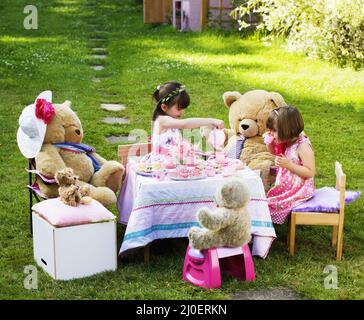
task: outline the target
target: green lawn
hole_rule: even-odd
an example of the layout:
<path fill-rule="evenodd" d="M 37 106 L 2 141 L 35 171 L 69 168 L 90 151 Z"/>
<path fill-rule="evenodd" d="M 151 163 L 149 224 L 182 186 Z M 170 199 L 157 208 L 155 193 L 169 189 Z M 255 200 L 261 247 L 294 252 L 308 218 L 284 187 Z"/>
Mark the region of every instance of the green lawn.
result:
<path fill-rule="evenodd" d="M 1 259 L 0 264 L 0 299 L 227 299 L 236 291 L 280 286 L 294 289 L 303 299 L 364 299 L 364 197 L 346 207 L 343 262 L 335 262 L 335 250 L 330 248 L 331 231 L 324 227 L 298 227 L 296 238 L 296 257 L 290 258 L 285 246 L 287 225 L 276 227 L 277 237 L 266 260 L 255 258 L 257 280 L 253 283 L 242 283 L 225 277 L 221 289 L 207 291 L 182 282 L 183 250 L 175 250 L 176 242 L 169 242 L 152 255 L 150 265 L 143 265 L 142 252 L 137 252 L 124 261 L 120 261 L 117 271 L 69 282 L 55 281 L 38 268 L 39 290 L 26 290 L 23 285 L 25 265 L 34 264 L 32 242 L 29 227 L 26 161 L 19 152 L 16 142 L 18 118 L 23 108 L 32 102 L 38 93 L 46 89 L 52 89 L 55 103 L 70 99 L 84 126 L 85 136 L 84 142 L 95 146 L 101 154 L 110 159 L 117 159 L 117 145 L 105 142 L 105 136 L 126 133 L 135 128 L 149 129 L 153 104 L 150 95 L 159 83 L 174 79 L 186 84 L 192 102 L 186 113 L 186 117 L 201 116 L 222 118 L 228 126 L 228 114 L 222 100 L 224 91 L 246 91 L 257 88 L 280 92 L 288 103 L 300 107 L 306 123 L 305 130 L 314 145 L 317 166 L 316 187 L 334 183 L 334 162 L 339 159 L 346 173 L 348 189 L 364 191 L 364 72 L 338 68 L 324 62 L 309 60 L 302 56 L 285 52 L 278 43 L 267 47 L 254 38 L 242 39 L 235 33 L 226 34 L 216 31 L 200 33 L 182 33 L 174 31 L 171 26 L 143 25 L 142 7 L 133 0 L 105 0 L 101 1 L 71 0 L 40 0 L 35 3 L 38 9 L 39 30 L 24 30 L 23 25 L 25 0 L 2 0 L 0 6 L 0 131 L 0 222 Z M 89 24 L 100 24 L 107 32 L 105 45 L 109 54 L 103 71 L 92 71 L 89 66 L 94 62 L 89 56 L 91 47 L 99 45 L 101 41 L 92 41 L 94 28 Z M 108 125 L 101 122 L 101 118 L 110 115 L 98 107 L 101 102 L 121 102 L 129 107 L 118 115 L 131 118 L 131 125 Z M 326 265 L 335 265 L 338 271 L 338 290 L 328 290 L 323 287 Z M 100 83 L 93 83 L 92 78 L 98 75 L 107 77 Z M 120 225 L 118 231 L 119 247 L 124 229 Z M 112 97 L 104 97 L 104 93 L 117 93 Z M 115 206 L 112 211 L 117 214 Z"/>

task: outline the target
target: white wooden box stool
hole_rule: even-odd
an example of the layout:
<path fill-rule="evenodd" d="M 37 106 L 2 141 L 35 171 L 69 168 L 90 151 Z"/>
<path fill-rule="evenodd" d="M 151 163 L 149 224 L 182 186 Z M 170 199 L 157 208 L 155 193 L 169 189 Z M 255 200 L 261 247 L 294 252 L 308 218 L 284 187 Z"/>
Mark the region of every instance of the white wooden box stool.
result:
<path fill-rule="evenodd" d="M 57 198 L 43 201 L 36 204 L 32 207 L 33 229 L 33 238 L 34 256 L 35 260 L 40 267 L 56 280 L 67 280 L 86 277 L 105 271 L 115 271 L 117 267 L 116 226 L 115 216 L 98 202 L 94 200 L 89 204 L 76 207 L 67 206 Z"/>

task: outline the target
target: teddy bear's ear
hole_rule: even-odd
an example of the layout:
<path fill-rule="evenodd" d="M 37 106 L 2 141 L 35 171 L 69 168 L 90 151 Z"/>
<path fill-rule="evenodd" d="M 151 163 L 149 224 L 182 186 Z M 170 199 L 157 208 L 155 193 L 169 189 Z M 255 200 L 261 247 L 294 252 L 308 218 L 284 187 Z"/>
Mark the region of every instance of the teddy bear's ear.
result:
<path fill-rule="evenodd" d="M 59 185 L 63 184 L 64 178 L 65 180 L 65 176 L 64 172 L 60 171 L 57 171 L 54 177 L 54 178 L 58 185 L 59 183 Z"/>
<path fill-rule="evenodd" d="M 287 104 L 284 100 L 282 96 L 278 93 L 274 92 L 270 92 L 269 95 L 272 102 L 278 107 L 282 107 L 287 105 Z"/>
<path fill-rule="evenodd" d="M 238 92 L 225 92 L 223 95 L 223 99 L 225 104 L 229 109 L 231 105 L 231 104 L 237 100 L 241 97 L 241 94 Z"/>
<path fill-rule="evenodd" d="M 68 107 L 71 107 L 71 103 L 72 105 L 71 101 L 67 100 L 62 104 Z"/>
<path fill-rule="evenodd" d="M 222 187 L 221 191 L 222 197 L 225 199 L 230 198 L 232 194 L 232 190 L 233 191 L 231 186 L 229 185 L 231 184 L 226 184 Z"/>

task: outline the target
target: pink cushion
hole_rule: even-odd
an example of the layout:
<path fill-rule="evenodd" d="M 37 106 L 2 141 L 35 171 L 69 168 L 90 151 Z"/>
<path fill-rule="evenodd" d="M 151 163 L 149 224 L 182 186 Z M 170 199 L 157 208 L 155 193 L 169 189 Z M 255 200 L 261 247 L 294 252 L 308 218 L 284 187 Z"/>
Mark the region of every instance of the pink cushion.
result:
<path fill-rule="evenodd" d="M 58 198 L 55 198 L 42 201 L 32 206 L 32 210 L 36 212 L 54 226 L 61 227 L 84 224 L 106 221 L 114 220 L 115 216 L 100 203 L 98 201 L 94 200 L 88 205 L 81 204 L 77 207 L 69 206 L 65 204 Z"/>
<path fill-rule="evenodd" d="M 340 209 L 340 193 L 335 188 L 329 187 L 323 187 L 315 190 L 314 196 L 309 200 L 303 203 L 292 209 L 292 212 L 338 212 Z M 362 193 L 359 191 L 345 191 L 345 202 L 346 204 L 356 200 Z"/>

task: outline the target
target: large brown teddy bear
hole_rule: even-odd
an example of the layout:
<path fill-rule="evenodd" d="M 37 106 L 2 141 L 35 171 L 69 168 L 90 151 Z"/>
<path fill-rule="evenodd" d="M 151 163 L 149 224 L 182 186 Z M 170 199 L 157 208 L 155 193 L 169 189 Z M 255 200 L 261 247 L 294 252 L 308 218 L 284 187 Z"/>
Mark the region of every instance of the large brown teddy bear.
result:
<path fill-rule="evenodd" d="M 229 116 L 230 130 L 226 130 L 227 139 L 226 152 L 234 144 L 238 136 L 242 135 L 245 139 L 240 157 L 240 159 L 248 165 L 253 170 L 260 169 L 262 179 L 266 190 L 268 190 L 270 185 L 274 180 L 274 176 L 270 175 L 270 167 L 274 165 L 274 156 L 267 151 L 267 148 L 263 141 L 262 135 L 267 131 L 266 124 L 269 114 L 273 109 L 287 105 L 283 98 L 279 93 L 273 92 L 268 92 L 264 90 L 254 90 L 241 94 L 238 92 L 225 92 L 223 95 L 224 104 L 229 108 Z"/>
<path fill-rule="evenodd" d="M 107 161 L 95 152 L 91 152 L 92 156 L 100 163 L 101 167 L 96 173 L 91 159 L 86 154 L 74 152 L 55 146 L 54 143 L 70 142 L 75 143 L 82 143 L 83 131 L 81 123 L 76 113 L 72 110 L 70 101 L 66 101 L 62 104 L 53 104 L 55 111 L 55 115 L 51 122 L 48 124 L 42 148 L 36 158 L 36 169 L 45 176 L 54 177 L 57 171 L 61 170 L 67 167 L 72 168 L 74 172 L 79 178 L 81 185 L 90 184 L 90 196 L 104 205 L 109 206 L 117 202 L 115 193 L 119 190 L 124 168 L 119 162 L 113 161 Z M 58 185 L 48 185 L 40 181 L 40 190 L 49 198 L 58 197 Z"/>
<path fill-rule="evenodd" d="M 96 153 L 95 149 L 86 145 L 82 144 L 83 132 L 81 123 L 77 115 L 71 108 L 71 101 L 66 101 L 62 104 L 52 104 L 52 91 L 44 91 L 36 98 L 35 103 L 26 107 L 19 118 L 19 127 L 17 135 L 17 140 L 20 150 L 25 157 L 29 159 L 35 158 L 37 171 L 49 179 L 53 179 L 59 171 L 70 168 L 79 179 L 79 186 L 87 188 L 91 197 L 106 206 L 116 203 L 116 193 L 120 188 L 122 176 L 125 170 L 119 162 L 106 160 Z M 37 177 L 37 181 L 42 192 L 47 198 L 53 198 L 59 196 L 57 183 L 46 183 L 41 179 Z"/>

